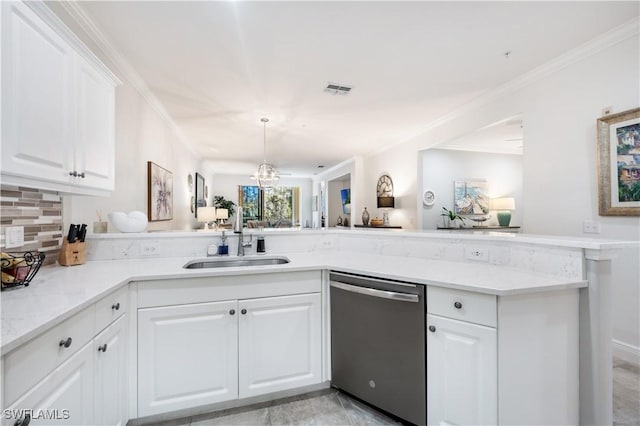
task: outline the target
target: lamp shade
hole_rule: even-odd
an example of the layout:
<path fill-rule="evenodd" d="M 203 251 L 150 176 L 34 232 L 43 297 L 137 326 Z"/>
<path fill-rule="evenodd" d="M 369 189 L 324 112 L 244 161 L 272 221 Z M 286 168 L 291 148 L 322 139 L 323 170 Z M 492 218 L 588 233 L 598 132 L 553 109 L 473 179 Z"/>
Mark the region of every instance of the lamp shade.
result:
<path fill-rule="evenodd" d="M 491 209 L 494 210 L 515 210 L 515 202 L 514 198 L 510 197 L 506 197 L 504 198 L 496 198 L 491 200 Z"/>
<path fill-rule="evenodd" d="M 216 208 L 214 207 L 198 207 L 197 212 L 197 218 L 198 222 L 212 222 L 216 220 Z"/>
<path fill-rule="evenodd" d="M 218 208 L 216 210 L 216 218 L 219 219 L 228 219 L 229 215 L 228 213 L 228 209 Z"/>
<path fill-rule="evenodd" d="M 388 196 L 384 197 L 377 197 L 377 207 L 380 208 L 394 208 L 395 206 L 395 198 L 391 196 Z"/>

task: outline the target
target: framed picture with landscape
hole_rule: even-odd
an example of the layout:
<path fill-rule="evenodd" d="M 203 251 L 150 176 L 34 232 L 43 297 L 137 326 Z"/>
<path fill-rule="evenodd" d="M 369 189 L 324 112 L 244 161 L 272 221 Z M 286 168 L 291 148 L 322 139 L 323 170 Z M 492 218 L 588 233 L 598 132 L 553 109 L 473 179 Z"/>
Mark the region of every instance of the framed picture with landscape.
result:
<path fill-rule="evenodd" d="M 640 108 L 602 117 L 597 120 L 598 140 L 598 178 L 599 212 L 600 216 L 640 216 Z"/>

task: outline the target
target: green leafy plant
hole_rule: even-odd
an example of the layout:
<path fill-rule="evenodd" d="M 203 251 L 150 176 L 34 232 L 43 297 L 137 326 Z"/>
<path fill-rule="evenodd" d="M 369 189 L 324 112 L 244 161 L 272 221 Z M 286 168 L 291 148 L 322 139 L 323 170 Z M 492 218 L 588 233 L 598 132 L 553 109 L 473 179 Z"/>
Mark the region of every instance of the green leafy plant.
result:
<path fill-rule="evenodd" d="M 235 203 L 229 200 L 226 200 L 223 196 L 219 196 L 217 195 L 213 197 L 213 206 L 217 208 L 227 209 L 230 217 L 234 214 L 235 210 Z"/>
<path fill-rule="evenodd" d="M 465 223 L 465 219 L 454 211 L 455 210 L 450 210 L 445 207 L 442 207 L 442 209 L 441 216 L 442 216 L 449 219 L 450 221 L 454 222 L 459 219 L 462 223 Z"/>

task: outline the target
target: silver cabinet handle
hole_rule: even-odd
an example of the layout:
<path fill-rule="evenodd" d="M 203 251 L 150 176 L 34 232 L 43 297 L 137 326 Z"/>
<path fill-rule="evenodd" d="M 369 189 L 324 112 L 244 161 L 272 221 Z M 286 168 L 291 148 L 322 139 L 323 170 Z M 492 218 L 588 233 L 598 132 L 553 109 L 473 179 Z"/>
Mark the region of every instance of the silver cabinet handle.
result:
<path fill-rule="evenodd" d="M 334 281 L 331 281 L 329 286 L 352 292 L 371 296 L 375 297 L 388 299 L 407 302 L 411 302 L 415 303 L 419 302 L 419 295 L 381 290 L 365 287 L 361 287 Z"/>

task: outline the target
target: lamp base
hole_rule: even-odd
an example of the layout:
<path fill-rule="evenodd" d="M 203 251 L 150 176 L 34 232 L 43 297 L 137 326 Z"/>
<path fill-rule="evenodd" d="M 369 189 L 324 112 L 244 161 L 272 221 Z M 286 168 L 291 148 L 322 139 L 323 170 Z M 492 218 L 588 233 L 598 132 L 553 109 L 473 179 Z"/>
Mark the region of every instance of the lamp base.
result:
<path fill-rule="evenodd" d="M 384 210 L 383 213 L 383 226 L 390 226 L 388 214 L 388 211 Z"/>
<path fill-rule="evenodd" d="M 511 218 L 511 213 L 508 211 L 498 211 L 497 216 L 498 222 L 500 226 L 509 226 Z"/>

